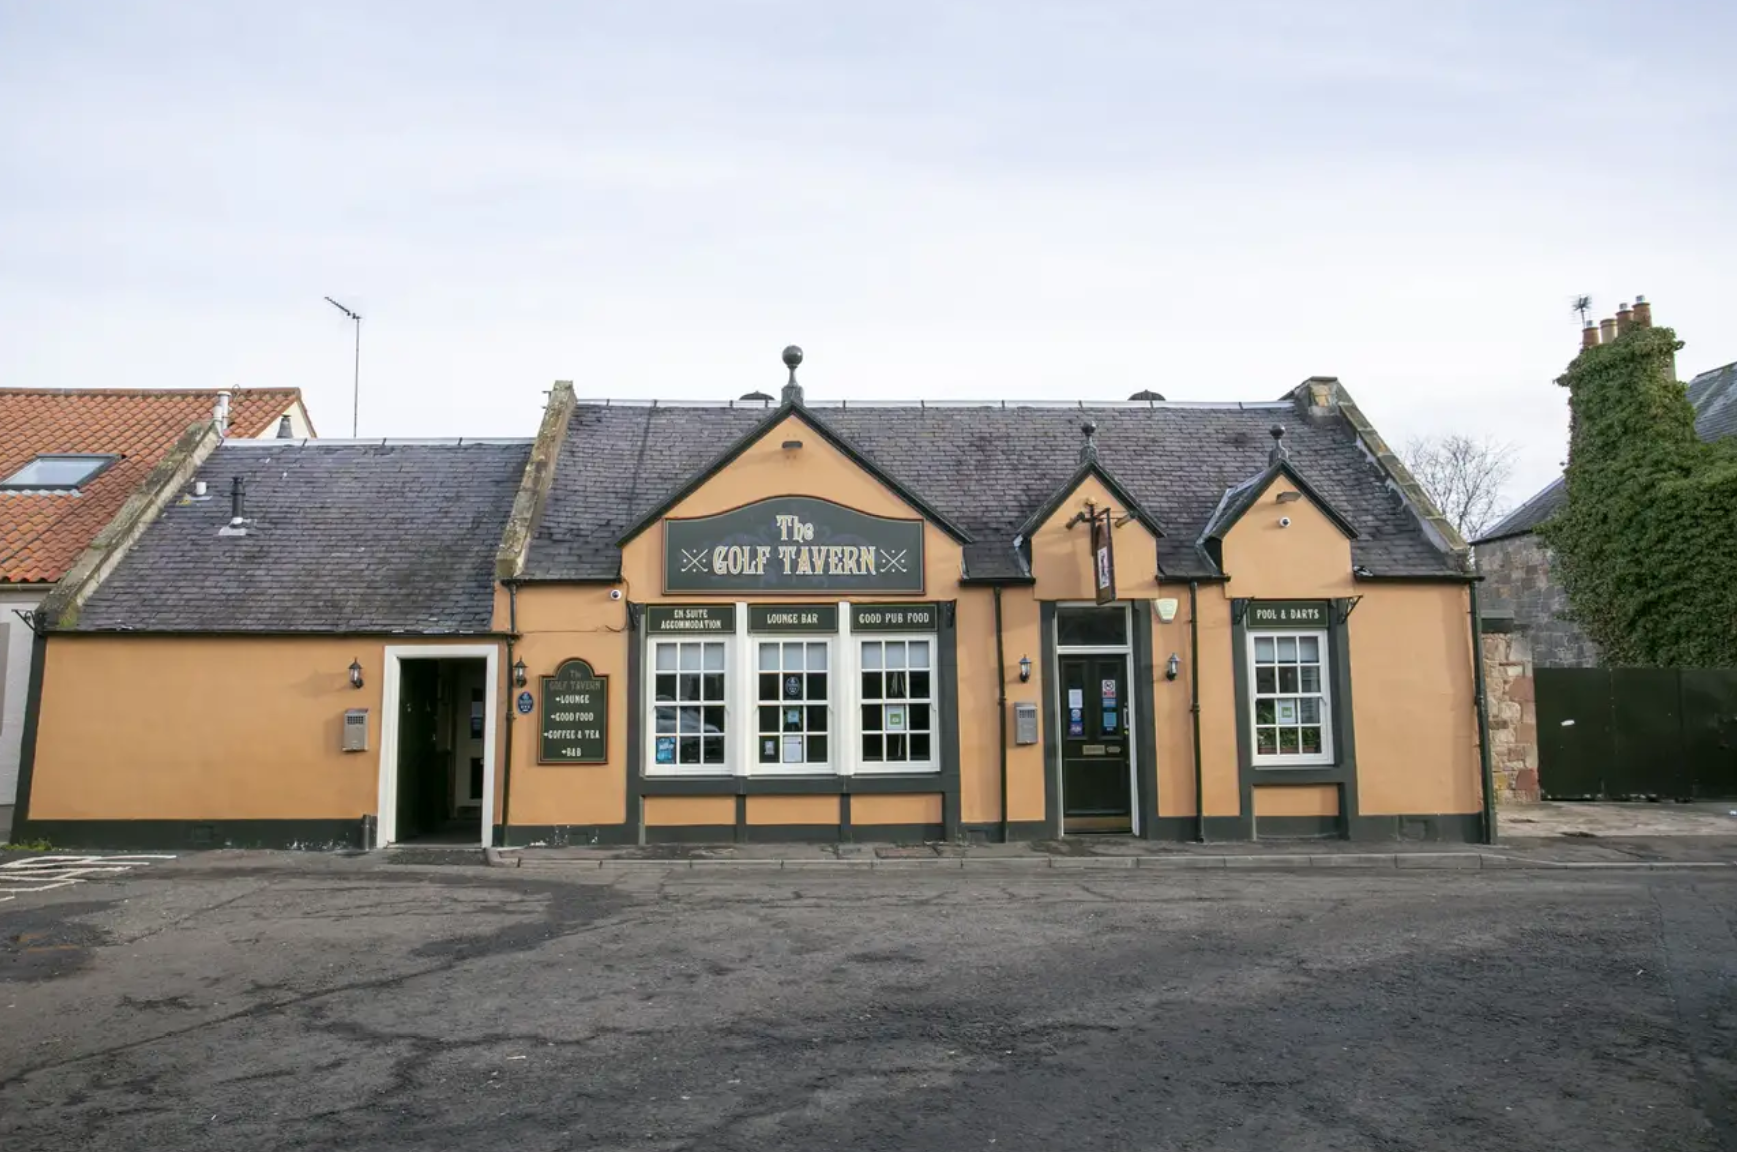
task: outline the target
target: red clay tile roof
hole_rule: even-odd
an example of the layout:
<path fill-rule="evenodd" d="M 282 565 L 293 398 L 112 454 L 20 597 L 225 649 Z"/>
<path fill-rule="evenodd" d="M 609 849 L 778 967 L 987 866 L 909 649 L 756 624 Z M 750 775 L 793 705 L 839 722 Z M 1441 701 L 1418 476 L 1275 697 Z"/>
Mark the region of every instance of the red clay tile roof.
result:
<path fill-rule="evenodd" d="M 0 481 L 43 453 L 116 454 L 121 458 L 75 493 L 0 492 L 0 583 L 50 582 L 59 579 L 188 428 L 212 417 L 217 390 L 44 390 L 0 388 Z M 231 436 L 250 438 L 262 435 L 301 400 L 299 389 L 234 389 L 231 404 Z"/>

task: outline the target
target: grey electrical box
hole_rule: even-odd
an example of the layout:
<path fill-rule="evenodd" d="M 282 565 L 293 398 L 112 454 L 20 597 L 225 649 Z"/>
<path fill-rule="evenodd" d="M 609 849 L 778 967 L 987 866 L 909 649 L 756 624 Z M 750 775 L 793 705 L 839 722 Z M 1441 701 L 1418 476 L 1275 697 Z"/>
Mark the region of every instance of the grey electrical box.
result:
<path fill-rule="evenodd" d="M 1033 745 L 1039 742 L 1037 705 L 1033 703 L 1014 703 L 1015 717 L 1015 743 L 1019 745 Z"/>
<path fill-rule="evenodd" d="M 343 727 L 342 748 L 343 752 L 363 752 L 368 750 L 368 708 L 346 709 Z"/>

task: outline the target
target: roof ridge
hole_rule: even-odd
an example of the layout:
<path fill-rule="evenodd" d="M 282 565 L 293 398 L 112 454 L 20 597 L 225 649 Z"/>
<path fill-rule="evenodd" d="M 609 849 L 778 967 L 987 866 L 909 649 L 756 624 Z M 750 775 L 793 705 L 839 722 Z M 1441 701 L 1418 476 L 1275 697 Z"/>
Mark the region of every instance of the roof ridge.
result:
<path fill-rule="evenodd" d="M 1212 400 L 1152 401 L 1007 399 L 901 400 L 884 399 L 854 400 L 805 400 L 804 406 L 810 409 L 888 409 L 892 408 L 929 409 L 976 409 L 1007 410 L 1037 408 L 1061 410 L 1096 410 L 1191 409 L 1245 411 L 1294 410 L 1295 404 L 1289 400 L 1255 401 L 1216 401 Z M 758 400 L 706 400 L 642 398 L 576 397 L 577 406 L 596 407 L 771 410 L 777 409 L 777 403 Z"/>
<path fill-rule="evenodd" d="M 271 387 L 236 386 L 225 388 L 43 388 L 24 386 L 0 386 L 0 396 L 18 395 L 65 396 L 113 396 L 136 397 L 171 396 L 204 396 L 215 397 L 225 392 L 234 395 L 238 393 L 295 395 L 300 398 L 302 391 L 299 386 Z"/>

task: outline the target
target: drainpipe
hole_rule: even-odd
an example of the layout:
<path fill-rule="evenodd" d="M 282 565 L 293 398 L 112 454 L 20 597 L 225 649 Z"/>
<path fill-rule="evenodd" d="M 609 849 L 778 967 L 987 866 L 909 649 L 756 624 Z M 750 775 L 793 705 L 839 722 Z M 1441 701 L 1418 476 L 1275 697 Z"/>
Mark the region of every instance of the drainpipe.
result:
<path fill-rule="evenodd" d="M 1194 779 L 1196 806 L 1196 842 L 1206 843 L 1206 828 L 1204 808 L 1199 685 L 1199 647 L 1197 605 L 1198 580 L 1191 580 L 1189 585 L 1190 597 L 1190 680 Z"/>
<path fill-rule="evenodd" d="M 1000 786 L 1000 807 L 1001 841 L 1005 843 L 1009 840 L 1008 793 L 1007 704 L 1005 653 L 1004 649 L 1002 603 L 1002 587 L 998 584 L 993 587 L 994 616 L 999 693 L 998 699 Z"/>
<path fill-rule="evenodd" d="M 1494 790 L 1489 735 L 1486 688 L 1478 591 L 1478 584 L 1475 579 L 1470 585 L 1470 630 L 1475 681 L 1475 702 L 1478 727 L 1483 799 L 1482 812 L 1482 842 L 1495 845 L 1497 832 Z"/>
<path fill-rule="evenodd" d="M 509 596 L 509 629 L 506 644 L 506 667 L 505 674 L 508 690 L 504 695 L 505 734 L 503 751 L 501 821 L 502 832 L 500 848 L 508 848 L 510 840 L 510 787 L 514 724 L 516 713 L 514 702 L 518 686 L 512 682 L 514 658 L 514 643 L 518 636 L 516 621 L 516 582 L 503 581 Z"/>

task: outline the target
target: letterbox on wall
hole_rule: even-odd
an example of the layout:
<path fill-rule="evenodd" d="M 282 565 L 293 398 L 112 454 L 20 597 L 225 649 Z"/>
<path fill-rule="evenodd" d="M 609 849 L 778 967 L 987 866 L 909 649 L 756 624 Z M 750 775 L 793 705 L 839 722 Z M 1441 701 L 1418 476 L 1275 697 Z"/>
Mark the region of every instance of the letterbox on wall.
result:
<path fill-rule="evenodd" d="M 1037 707 L 1035 703 L 1015 703 L 1015 743 L 1019 745 L 1031 745 L 1039 742 Z"/>
<path fill-rule="evenodd" d="M 343 752 L 365 752 L 368 748 L 368 709 L 364 708 L 346 709 L 343 727 L 342 748 Z"/>

